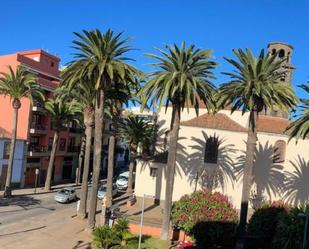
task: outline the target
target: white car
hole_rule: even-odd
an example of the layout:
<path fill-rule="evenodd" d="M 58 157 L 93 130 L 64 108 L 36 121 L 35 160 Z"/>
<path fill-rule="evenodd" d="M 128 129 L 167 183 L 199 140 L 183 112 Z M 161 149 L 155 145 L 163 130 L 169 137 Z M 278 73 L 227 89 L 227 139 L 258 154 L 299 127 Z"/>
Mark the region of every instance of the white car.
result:
<path fill-rule="evenodd" d="M 71 201 L 73 201 L 77 199 L 77 196 L 75 190 L 72 188 L 64 188 L 62 189 L 56 193 L 54 197 L 55 201 L 62 203 L 67 203 Z"/>
<path fill-rule="evenodd" d="M 100 199 L 103 199 L 105 197 L 107 190 L 107 185 L 103 185 L 99 188 L 97 197 Z M 117 195 L 118 191 L 117 185 L 115 184 L 113 184 L 112 195 L 113 196 Z"/>
<path fill-rule="evenodd" d="M 122 173 L 117 177 L 116 184 L 118 188 L 118 189 L 122 190 L 126 190 L 128 186 L 129 171 L 127 171 Z M 134 184 L 135 179 L 135 175 L 133 172 L 133 177 L 132 181 Z"/>

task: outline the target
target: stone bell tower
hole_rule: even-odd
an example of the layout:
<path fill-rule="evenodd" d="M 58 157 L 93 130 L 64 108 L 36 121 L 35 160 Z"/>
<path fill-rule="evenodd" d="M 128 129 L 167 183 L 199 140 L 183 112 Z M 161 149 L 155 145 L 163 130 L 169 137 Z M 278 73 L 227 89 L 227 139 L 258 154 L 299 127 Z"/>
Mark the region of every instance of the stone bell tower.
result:
<path fill-rule="evenodd" d="M 279 80 L 284 84 L 291 84 L 292 74 L 295 68 L 292 64 L 291 61 L 293 51 L 293 47 L 290 45 L 286 43 L 278 42 L 272 42 L 268 44 L 268 52 L 272 54 L 276 54 L 277 52 L 277 60 L 283 60 L 285 61 L 281 64 L 281 68 L 284 73 L 281 79 Z M 272 110 L 274 111 L 266 111 L 267 116 L 268 115 L 286 118 L 288 118 L 288 113 L 277 110 Z"/>

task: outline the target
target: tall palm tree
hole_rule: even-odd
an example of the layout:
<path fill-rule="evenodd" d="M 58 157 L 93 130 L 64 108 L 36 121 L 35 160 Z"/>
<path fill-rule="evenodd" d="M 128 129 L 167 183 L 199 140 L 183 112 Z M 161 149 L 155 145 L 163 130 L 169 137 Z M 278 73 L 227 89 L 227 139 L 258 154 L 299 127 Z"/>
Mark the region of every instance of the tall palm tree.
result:
<path fill-rule="evenodd" d="M 85 218 L 87 213 L 87 206 L 88 184 L 89 168 L 90 166 L 91 144 L 93 132 L 94 120 L 94 111 L 95 107 L 96 93 L 95 84 L 92 78 L 90 78 L 85 74 L 82 78 L 79 73 L 81 69 L 74 65 L 70 65 L 64 70 L 62 74 L 63 80 L 63 84 L 66 88 L 71 99 L 78 101 L 83 111 L 83 121 L 85 129 L 85 140 L 84 163 L 82 181 L 82 185 L 80 203 L 78 213 L 79 218 Z"/>
<path fill-rule="evenodd" d="M 287 112 L 297 103 L 297 99 L 291 86 L 287 84 L 283 84 L 280 80 L 286 72 L 280 71 L 283 60 L 278 60 L 277 54 L 273 55 L 267 53 L 266 56 L 263 49 L 256 59 L 250 49 L 243 50 L 239 49 L 233 51 L 238 60 L 226 58 L 224 59 L 234 66 L 236 70 L 231 73 L 224 73 L 231 78 L 230 82 L 221 85 L 218 96 L 218 106 L 223 107 L 228 105 L 232 106 L 232 112 L 239 109 L 244 113 L 249 111 L 249 121 L 248 134 L 246 146 L 246 157 L 243 175 L 243 184 L 241 206 L 240 220 L 238 234 L 237 249 L 243 248 L 244 244 L 245 231 L 248 208 L 248 203 L 251 185 L 252 172 L 256 150 L 257 135 L 256 124 L 259 113 L 264 110 L 277 108 Z"/>
<path fill-rule="evenodd" d="M 76 116 L 78 116 L 81 110 L 79 105 L 74 101 L 68 102 L 68 98 L 58 95 L 53 98 L 47 100 L 45 104 L 45 109 L 47 113 L 50 117 L 52 121 L 52 128 L 54 131 L 54 135 L 52 147 L 48 166 L 46 179 L 45 184 L 45 190 L 51 190 L 51 181 L 55 158 L 57 146 L 58 146 L 59 134 L 60 130 L 71 121 L 76 120 Z"/>
<path fill-rule="evenodd" d="M 9 71 L 8 73 L 2 72 L 0 74 L 0 93 L 11 98 L 13 110 L 13 119 L 12 134 L 10 146 L 10 152 L 5 186 L 4 197 L 11 197 L 11 182 L 13 166 L 15 149 L 17 131 L 18 119 L 18 112 L 21 106 L 21 98 L 28 98 L 31 102 L 35 99 L 43 100 L 44 98 L 43 92 L 40 86 L 37 81 L 36 77 L 28 72 L 22 67 L 18 67 L 15 73 L 11 66 L 8 66 Z"/>
<path fill-rule="evenodd" d="M 123 142 L 129 146 L 130 154 L 129 174 L 127 192 L 128 195 L 132 194 L 133 190 L 133 172 L 135 163 L 138 153 L 138 147 L 140 146 L 143 148 L 151 143 L 148 141 L 153 139 L 153 134 L 152 134 L 154 125 L 147 121 L 142 119 L 135 115 L 130 115 L 119 124 L 119 129 L 118 133 Z"/>
<path fill-rule="evenodd" d="M 212 71 L 216 66 L 215 62 L 209 60 L 211 57 L 211 50 L 196 49 L 194 45 L 187 46 L 183 43 L 179 48 L 177 45 L 167 46 L 166 50 L 156 49 L 161 55 L 148 54 L 146 55 L 157 60 L 153 65 L 156 69 L 149 74 L 149 79 L 143 88 L 141 92 L 143 96 L 143 105 L 152 97 L 158 104 L 159 110 L 165 102 L 166 108 L 171 102 L 172 110 L 172 118 L 170 128 L 170 136 L 168 160 L 167 165 L 166 190 L 163 219 L 161 238 L 166 240 L 168 236 L 172 201 L 177 145 L 181 115 L 181 111 L 185 107 L 189 108 L 192 104 L 198 115 L 198 110 L 200 101 L 204 102 L 208 110 L 212 109 L 213 103 L 212 98 L 212 94 L 214 87 L 209 79 L 214 78 Z"/>
<path fill-rule="evenodd" d="M 82 34 L 74 33 L 78 39 L 73 41 L 75 51 L 74 56 L 74 60 L 69 63 L 69 66 L 80 69 L 75 71 L 77 76 L 81 78 L 85 75 L 92 78 L 95 82 L 96 96 L 95 112 L 94 151 L 93 183 L 90 201 L 90 208 L 88 218 L 88 227 L 92 229 L 95 225 L 95 215 L 97 203 L 97 196 L 101 164 L 104 115 L 105 89 L 111 85 L 114 79 L 120 79 L 124 81 L 129 80 L 134 80 L 135 68 L 126 62 L 130 59 L 124 56 L 127 52 L 131 50 L 131 47 L 126 45 L 129 40 L 128 38 L 124 39 L 122 37 L 122 33 L 114 34 L 114 32 L 110 29 L 103 33 L 97 29 L 96 30 L 88 31 L 84 30 Z M 77 83 L 73 81 L 72 84 L 74 85 Z"/>
<path fill-rule="evenodd" d="M 287 129 L 291 131 L 289 140 L 293 139 L 291 138 L 296 138 L 296 141 L 300 138 L 304 140 L 309 132 L 309 99 L 300 99 L 301 103 L 299 107 L 300 111 L 300 115 L 298 115 L 297 119 L 289 125 Z M 303 84 L 298 87 L 300 87 L 308 93 L 309 93 L 309 86 Z"/>

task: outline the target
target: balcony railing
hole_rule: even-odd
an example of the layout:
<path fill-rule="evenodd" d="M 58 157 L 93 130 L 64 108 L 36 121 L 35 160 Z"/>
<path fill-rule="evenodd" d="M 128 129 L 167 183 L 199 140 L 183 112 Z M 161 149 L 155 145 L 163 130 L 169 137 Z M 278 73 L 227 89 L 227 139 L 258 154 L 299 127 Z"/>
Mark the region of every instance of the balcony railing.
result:
<path fill-rule="evenodd" d="M 49 147 L 40 145 L 34 144 L 30 144 L 28 147 L 28 151 L 37 152 L 41 152 L 43 153 L 48 152 L 48 148 Z"/>
<path fill-rule="evenodd" d="M 32 123 L 30 126 L 30 133 L 33 134 L 37 133 L 38 134 L 46 134 L 47 132 L 47 127 L 44 125 L 36 123 Z"/>
<path fill-rule="evenodd" d="M 35 102 L 32 107 L 32 111 L 43 112 L 44 110 L 44 105 L 43 104 L 39 102 Z"/>

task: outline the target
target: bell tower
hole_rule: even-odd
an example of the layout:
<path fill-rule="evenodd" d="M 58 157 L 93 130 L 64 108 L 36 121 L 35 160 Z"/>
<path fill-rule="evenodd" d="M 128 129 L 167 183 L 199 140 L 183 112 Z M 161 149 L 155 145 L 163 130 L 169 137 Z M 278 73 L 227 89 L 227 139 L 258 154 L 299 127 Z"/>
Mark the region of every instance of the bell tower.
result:
<path fill-rule="evenodd" d="M 277 60 L 284 60 L 281 65 L 281 71 L 284 72 L 280 80 L 283 84 L 291 84 L 292 74 L 295 69 L 295 68 L 291 62 L 293 50 L 292 46 L 286 43 L 278 42 L 272 42 L 268 44 L 268 52 L 271 54 L 276 54 L 277 52 Z M 286 118 L 288 118 L 288 113 L 277 110 L 272 110 L 274 111 L 266 111 L 267 116 L 268 115 Z"/>

